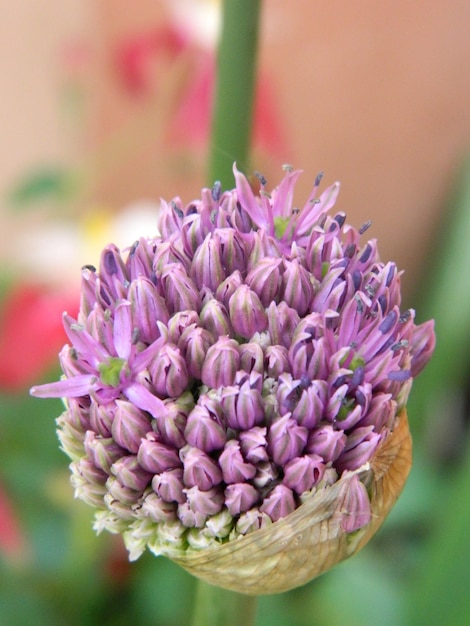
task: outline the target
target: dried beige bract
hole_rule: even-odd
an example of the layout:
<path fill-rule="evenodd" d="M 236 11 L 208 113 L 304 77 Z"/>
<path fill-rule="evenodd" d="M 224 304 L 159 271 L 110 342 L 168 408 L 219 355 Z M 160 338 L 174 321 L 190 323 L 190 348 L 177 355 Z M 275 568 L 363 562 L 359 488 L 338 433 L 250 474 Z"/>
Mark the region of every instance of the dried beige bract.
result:
<path fill-rule="evenodd" d="M 361 480 L 367 484 L 371 501 L 372 519 L 366 526 L 352 533 L 347 533 L 342 529 L 344 516 L 348 514 L 341 505 L 350 482 L 357 473 L 349 472 L 331 486 L 319 491 L 291 514 L 270 526 L 254 532 L 242 538 L 215 548 L 186 554 L 173 560 L 190 572 L 212 584 L 241 593 L 252 595 L 279 593 L 301 586 L 362 548 L 379 529 L 403 489 L 411 466 L 412 445 L 405 409 L 398 417 L 396 426 L 376 452 L 370 463 L 370 468 L 359 471 Z"/>

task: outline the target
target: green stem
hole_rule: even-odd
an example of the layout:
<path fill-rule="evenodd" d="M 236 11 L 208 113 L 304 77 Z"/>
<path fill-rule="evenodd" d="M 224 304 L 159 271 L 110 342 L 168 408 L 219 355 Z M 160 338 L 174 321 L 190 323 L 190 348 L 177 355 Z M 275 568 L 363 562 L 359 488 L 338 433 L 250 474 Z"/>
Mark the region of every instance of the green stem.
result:
<path fill-rule="evenodd" d="M 212 124 L 212 130 L 209 160 L 209 184 L 220 181 L 224 190 L 233 187 L 232 165 L 235 160 L 241 169 L 247 167 L 251 136 L 253 101 L 255 82 L 257 45 L 261 0 L 224 0 L 222 29 L 218 52 L 216 86 Z M 256 597 L 244 595 L 222 589 L 199 580 L 196 594 L 192 626 L 251 626 L 255 624 L 256 604 Z"/>
<path fill-rule="evenodd" d="M 241 626 L 253 626 L 255 623 L 256 611 L 256 597 L 240 594 L 213 586 L 201 580 L 198 580 L 196 593 L 194 614 L 191 626 Z"/>
<path fill-rule="evenodd" d="M 257 45 L 261 0 L 224 0 L 222 30 L 218 53 L 216 86 L 212 124 L 212 134 L 209 159 L 209 185 L 217 180 L 221 182 L 223 189 L 231 188 L 233 184 L 232 165 L 235 160 L 241 169 L 247 166 L 251 135 L 253 102 L 255 83 Z"/>

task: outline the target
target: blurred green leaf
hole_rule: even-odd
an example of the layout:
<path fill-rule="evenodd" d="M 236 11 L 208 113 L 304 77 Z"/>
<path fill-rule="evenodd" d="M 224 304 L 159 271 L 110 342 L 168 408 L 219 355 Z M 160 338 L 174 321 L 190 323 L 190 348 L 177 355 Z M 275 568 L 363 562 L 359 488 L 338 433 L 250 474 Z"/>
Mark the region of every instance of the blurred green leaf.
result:
<path fill-rule="evenodd" d="M 7 195 L 8 204 L 13 208 L 18 210 L 22 210 L 31 208 L 38 202 L 46 200 L 53 201 L 60 203 L 68 199 L 75 193 L 77 185 L 76 176 L 72 171 L 59 167 L 43 167 L 29 173 L 19 180 L 12 188 Z"/>
<path fill-rule="evenodd" d="M 468 585 L 470 578 L 470 545 L 468 528 L 470 520 L 470 445 L 461 470 L 448 476 L 447 488 L 440 491 L 436 513 L 434 531 L 430 539 L 420 568 L 409 587 L 407 597 L 410 615 L 409 624 L 415 626 L 460 626 L 470 623 L 470 596 Z"/>
<path fill-rule="evenodd" d="M 426 273 L 420 293 L 417 294 L 419 317 L 423 319 L 435 319 L 437 343 L 434 355 L 424 372 L 415 381 L 408 405 L 411 426 L 421 428 L 429 421 L 429 417 L 439 412 L 438 420 L 446 419 L 445 411 L 450 399 L 466 385 L 468 375 L 470 335 L 470 285 L 468 276 L 470 265 L 470 157 L 464 164 L 447 209 L 444 213 L 445 221 L 440 229 L 434 245 L 434 254 L 430 254 Z"/>

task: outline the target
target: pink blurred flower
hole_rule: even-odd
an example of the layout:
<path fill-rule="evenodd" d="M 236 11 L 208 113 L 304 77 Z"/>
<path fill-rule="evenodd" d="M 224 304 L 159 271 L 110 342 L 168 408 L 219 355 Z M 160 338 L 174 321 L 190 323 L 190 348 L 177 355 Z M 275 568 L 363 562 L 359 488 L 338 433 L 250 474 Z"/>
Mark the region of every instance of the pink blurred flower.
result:
<path fill-rule="evenodd" d="M 116 65 L 119 78 L 128 93 L 136 97 L 147 97 L 153 92 L 158 92 L 160 77 L 159 66 L 173 63 L 184 56 L 191 62 L 191 68 L 179 93 L 179 100 L 175 104 L 168 131 L 168 141 L 179 146 L 199 145 L 208 139 L 210 127 L 213 89 L 215 81 L 215 53 L 213 49 L 204 49 L 196 44 L 191 33 L 184 32 L 175 25 L 170 23 L 163 26 L 150 29 L 120 42 L 115 53 Z M 269 77 L 261 70 L 258 81 L 255 99 L 253 135 L 254 146 L 276 154 L 286 153 L 286 146 L 280 117 L 275 105 L 275 98 Z"/>
<path fill-rule="evenodd" d="M 31 284 L 20 284 L 7 295 L 3 302 L 0 317 L 0 390 L 18 391 L 28 387 L 51 367 L 56 361 L 58 352 L 66 339 L 60 314 L 67 309 L 72 315 L 77 312 L 77 296 L 76 292 L 53 290 L 48 287 Z"/>
<path fill-rule="evenodd" d="M 24 558 L 26 551 L 26 540 L 23 534 L 13 506 L 3 486 L 0 483 L 0 553 L 9 560 L 18 560 Z"/>

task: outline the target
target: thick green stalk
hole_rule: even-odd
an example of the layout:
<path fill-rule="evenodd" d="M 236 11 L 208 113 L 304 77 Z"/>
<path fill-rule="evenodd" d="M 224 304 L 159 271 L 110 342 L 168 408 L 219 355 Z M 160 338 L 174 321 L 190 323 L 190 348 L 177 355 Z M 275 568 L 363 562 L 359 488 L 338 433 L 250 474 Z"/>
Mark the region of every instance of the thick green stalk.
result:
<path fill-rule="evenodd" d="M 224 190 L 233 187 L 232 163 L 236 161 L 240 169 L 247 167 L 251 136 L 253 103 L 255 83 L 258 30 L 261 0 L 223 0 L 222 29 L 218 53 L 216 82 L 209 161 L 208 183 L 212 185 L 215 181 L 220 181 Z M 256 606 L 256 598 L 221 589 L 199 580 L 195 600 L 192 626 L 253 626 L 255 622 Z"/>
<path fill-rule="evenodd" d="M 252 626 L 255 624 L 256 611 L 256 597 L 244 595 L 229 591 L 210 585 L 202 580 L 198 580 L 195 602 L 195 607 L 191 626 Z"/>
<path fill-rule="evenodd" d="M 212 125 L 212 132 L 210 149 L 208 182 L 211 186 L 218 179 L 224 189 L 233 187 L 232 163 L 236 160 L 240 169 L 247 168 L 248 162 L 252 124 L 253 99 L 255 85 L 257 42 L 261 0 L 224 0 L 222 29 L 218 52 L 216 85 Z"/>

